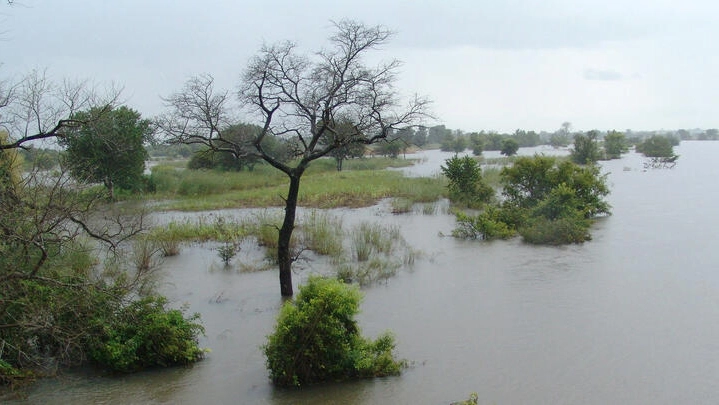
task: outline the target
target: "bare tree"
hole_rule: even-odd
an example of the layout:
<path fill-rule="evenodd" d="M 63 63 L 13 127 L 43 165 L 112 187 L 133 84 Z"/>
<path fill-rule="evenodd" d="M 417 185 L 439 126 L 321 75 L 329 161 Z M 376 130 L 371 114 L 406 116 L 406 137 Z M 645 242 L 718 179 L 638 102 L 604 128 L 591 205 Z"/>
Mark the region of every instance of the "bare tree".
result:
<path fill-rule="evenodd" d="M 26 147 L 25 145 L 33 141 L 63 137 L 67 129 L 79 127 L 83 122 L 72 118 L 76 112 L 93 107 L 109 112 L 118 101 L 121 90 L 113 87 L 100 91 L 88 82 L 66 80 L 58 84 L 49 79 L 45 71 L 34 70 L 26 76 L 15 82 L 7 79 L 0 82 L 0 129 L 10 134 L 10 139 L 0 145 L 0 150 Z"/>
<path fill-rule="evenodd" d="M 158 119 L 158 126 L 174 143 L 200 143 L 214 150 L 258 156 L 288 176 L 290 184 L 285 201 L 285 217 L 278 236 L 278 252 L 280 287 L 282 296 L 292 296 L 291 266 L 294 258 L 290 250 L 290 240 L 294 228 L 300 179 L 311 162 L 328 154 L 332 151 L 355 143 L 370 144 L 393 136 L 394 130 L 419 124 L 427 115 L 428 100 L 416 96 L 405 105 L 400 107 L 394 84 L 399 63 L 396 59 L 370 68 L 361 60 L 364 54 L 386 43 L 393 33 L 382 26 L 369 26 L 347 20 L 334 23 L 335 33 L 329 39 L 330 46 L 311 55 L 298 54 L 295 43 L 287 42 L 262 47 L 246 68 L 239 91 L 239 101 L 257 120 L 262 129 L 250 145 L 235 145 L 223 135 L 231 120 L 232 109 L 227 91 L 215 92 L 212 76 L 207 75 L 194 77 L 188 81 L 183 90 L 165 99 L 171 111 Z M 296 159 L 290 164 L 263 149 L 263 139 L 273 135 L 291 139 L 296 148 Z M 352 122 L 353 130 L 348 133 L 342 124 Z M 335 142 L 320 142 L 324 137 L 333 137 Z M 341 125 L 343 134 L 337 136 Z"/>

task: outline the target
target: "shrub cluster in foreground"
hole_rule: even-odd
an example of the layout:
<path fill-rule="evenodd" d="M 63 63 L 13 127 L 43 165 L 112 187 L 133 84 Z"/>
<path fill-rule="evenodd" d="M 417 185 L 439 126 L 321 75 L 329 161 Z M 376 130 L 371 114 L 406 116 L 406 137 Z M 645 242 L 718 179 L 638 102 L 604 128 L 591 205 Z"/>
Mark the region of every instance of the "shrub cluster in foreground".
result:
<path fill-rule="evenodd" d="M 106 205 L 104 193 L 97 193 L 90 187 L 73 182 L 64 173 L 49 178 L 37 171 L 21 172 L 16 150 L 0 150 L 0 384 L 14 385 L 41 376 L 52 375 L 61 367 L 93 362 L 104 368 L 116 371 L 133 371 L 148 367 L 184 364 L 199 359 L 202 353 L 197 344 L 197 335 L 203 331 L 195 316 L 186 318 L 182 312 L 167 308 L 165 300 L 149 288 L 150 273 L 145 261 L 134 262 L 122 252 L 140 232 L 142 220 L 129 214 L 115 213 Z M 100 257 L 108 260 L 101 264 Z"/>
<path fill-rule="evenodd" d="M 358 288 L 333 279 L 313 277 L 303 286 L 294 301 L 285 304 L 279 314 L 276 327 L 263 348 L 272 381 L 278 386 L 295 386 L 354 378 L 365 378 L 399 374 L 404 365 L 403 361 L 395 359 L 393 352 L 395 345 L 394 337 L 387 332 L 374 340 L 363 337 L 354 318 L 358 312 L 361 295 Z"/>
<path fill-rule="evenodd" d="M 198 313 L 187 318 L 181 310 L 167 308 L 167 300 L 163 297 L 148 297 L 132 302 L 115 313 L 108 319 L 96 319 L 95 321 L 102 330 L 90 339 L 90 355 L 93 360 L 111 370 L 119 372 L 132 372 L 152 367 L 163 367 L 187 364 L 197 361 L 203 356 L 204 351 L 198 347 L 197 335 L 204 333 L 204 328 L 196 322 L 200 318 Z"/>

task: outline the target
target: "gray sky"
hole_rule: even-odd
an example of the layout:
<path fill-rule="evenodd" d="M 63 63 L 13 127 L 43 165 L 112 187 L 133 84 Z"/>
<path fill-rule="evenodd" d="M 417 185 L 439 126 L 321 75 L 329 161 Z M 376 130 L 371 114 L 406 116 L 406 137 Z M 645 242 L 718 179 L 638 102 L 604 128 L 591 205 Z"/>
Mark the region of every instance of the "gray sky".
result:
<path fill-rule="evenodd" d="M 190 74 L 211 73 L 223 88 L 234 89 L 248 60 L 262 44 L 291 39 L 310 52 L 321 48 L 332 31 L 330 21 L 350 18 L 369 24 L 382 24 L 397 32 L 391 43 L 373 55 L 376 60 L 396 58 L 404 62 L 397 88 L 404 93 L 425 95 L 434 101 L 433 110 L 441 124 L 464 131 L 529 129 L 554 131 L 566 120 L 577 130 L 602 129 L 666 129 L 719 127 L 719 23 L 719 2 L 715 0 L 422 0 L 418 1 L 366 0 L 351 2 L 324 0 L 231 1 L 227 0 L 15 0 L 14 6 L 0 5 L 0 76 L 18 76 L 34 68 L 47 69 L 53 78 L 88 78 L 100 83 L 113 82 L 123 86 L 127 104 L 149 118 L 163 110 L 162 97 L 180 89 Z"/>

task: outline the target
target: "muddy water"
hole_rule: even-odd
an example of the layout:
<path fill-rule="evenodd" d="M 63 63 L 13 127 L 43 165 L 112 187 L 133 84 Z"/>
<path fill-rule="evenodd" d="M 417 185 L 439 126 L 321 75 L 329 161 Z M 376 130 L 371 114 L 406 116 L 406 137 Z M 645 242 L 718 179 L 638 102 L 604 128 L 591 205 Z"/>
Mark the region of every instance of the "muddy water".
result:
<path fill-rule="evenodd" d="M 179 257 L 167 259 L 162 266 L 162 290 L 178 303 L 188 303 L 191 311 L 201 312 L 208 333 L 201 343 L 213 351 L 195 367 L 149 372 L 115 379 L 71 374 L 38 383 L 23 403 L 124 404 L 156 403 L 299 404 L 446 404 L 478 391 L 481 404 L 558 403 L 634 404 L 653 403 L 716 403 L 719 398 L 719 208 L 718 166 L 719 142 L 684 142 L 676 151 L 682 156 L 674 170 L 643 170 L 643 160 L 635 154 L 604 164 L 612 189 L 613 216 L 600 220 L 593 229 L 594 240 L 586 244 L 556 248 L 527 246 L 516 240 L 485 243 L 442 237 L 453 228 L 453 217 L 440 209 L 435 216 L 416 213 L 394 216 L 386 204 L 362 210 L 335 210 L 347 226 L 363 219 L 399 225 L 406 240 L 425 254 L 411 269 L 404 269 L 388 282 L 366 288 L 360 321 L 364 333 L 373 336 L 388 328 L 396 333 L 399 355 L 412 361 L 413 366 L 398 377 L 293 390 L 277 390 L 270 385 L 259 348 L 270 331 L 281 303 L 276 272 L 244 272 L 223 268 L 216 253 L 206 246 L 185 247 Z M 300 282 L 309 274 L 327 270 L 321 261 L 304 262 L 295 277 Z M 243 252 L 249 260 L 260 253 L 247 246 Z M 226 215 L 243 215 L 233 210 Z"/>

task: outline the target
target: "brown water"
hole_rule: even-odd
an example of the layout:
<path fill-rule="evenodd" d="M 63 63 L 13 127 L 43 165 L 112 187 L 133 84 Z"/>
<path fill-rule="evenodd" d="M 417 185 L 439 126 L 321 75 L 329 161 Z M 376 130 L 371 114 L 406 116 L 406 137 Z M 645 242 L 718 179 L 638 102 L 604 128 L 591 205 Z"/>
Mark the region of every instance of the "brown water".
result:
<path fill-rule="evenodd" d="M 359 320 L 365 334 L 373 336 L 388 328 L 396 333 L 399 354 L 414 364 L 399 377 L 281 391 L 270 384 L 259 347 L 271 329 L 281 302 L 276 271 L 246 273 L 224 270 L 216 253 L 205 246 L 185 247 L 179 257 L 167 259 L 163 265 L 163 289 L 176 303 L 189 302 L 190 310 L 200 312 L 208 333 L 201 343 L 213 351 L 194 367 L 148 372 L 114 379 L 73 374 L 38 383 L 21 403 L 64 404 L 134 404 L 151 403 L 196 404 L 444 404 L 465 398 L 475 390 L 483 404 L 645 404 L 710 404 L 719 402 L 719 164 L 719 142 L 684 142 L 675 150 L 682 156 L 674 170 L 643 170 L 643 159 L 633 153 L 621 160 L 604 163 L 612 190 L 613 215 L 596 222 L 591 243 L 563 247 L 533 247 L 516 240 L 491 242 L 464 241 L 440 236 L 451 232 L 454 217 L 445 213 L 430 216 L 420 213 L 392 216 L 386 204 L 362 210 L 334 210 L 347 225 L 363 219 L 399 225 L 408 242 L 425 253 L 423 258 L 385 283 L 366 288 Z M 310 273 L 326 270 L 323 262 L 307 262 L 295 277 L 299 282 Z M 227 211 L 224 215 L 242 215 L 241 211 Z"/>

